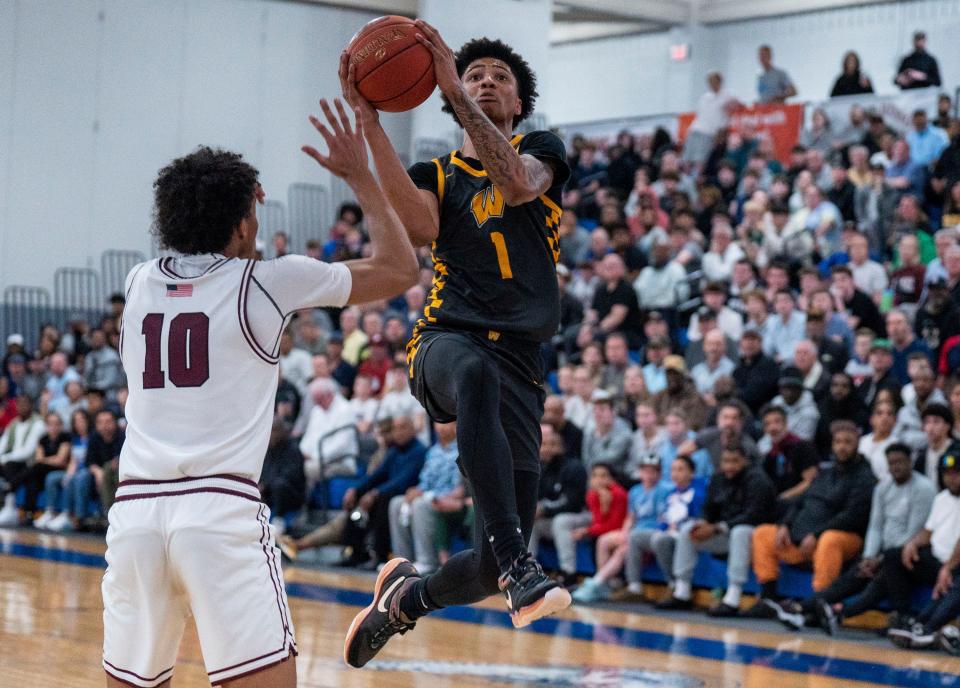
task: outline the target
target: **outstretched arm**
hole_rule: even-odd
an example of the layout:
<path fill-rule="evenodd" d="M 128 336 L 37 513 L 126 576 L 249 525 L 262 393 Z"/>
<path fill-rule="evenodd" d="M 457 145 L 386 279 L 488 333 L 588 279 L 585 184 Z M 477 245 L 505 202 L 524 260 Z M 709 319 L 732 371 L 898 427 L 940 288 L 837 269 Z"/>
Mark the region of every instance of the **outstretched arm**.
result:
<path fill-rule="evenodd" d="M 362 122 L 358 115 L 355 131 L 340 101 L 334 100 L 339 119 L 335 116 L 326 100 L 321 100 L 320 104 L 330 128 L 311 115 L 310 121 L 323 137 L 330 152 L 325 156 L 311 146 L 303 146 L 302 150 L 331 172 L 345 181 L 353 191 L 366 216 L 373 250 L 370 258 L 348 261 L 344 264 L 351 271 L 352 287 L 348 303 L 364 303 L 402 293 L 418 280 L 418 264 L 416 255 L 395 212 L 368 167 Z"/>
<path fill-rule="evenodd" d="M 507 204 L 511 206 L 519 205 L 533 200 L 550 188 L 554 174 L 551 166 L 533 156 L 519 154 L 509 141 L 469 96 L 456 70 L 454 54 L 434 27 L 421 20 L 416 20 L 416 26 L 422 33 L 415 36 L 432 53 L 437 81 L 442 93 L 446 97 L 474 146 L 488 176 L 501 191 Z"/>
<path fill-rule="evenodd" d="M 345 50 L 341 55 L 339 73 L 342 92 L 347 102 L 354 110 L 372 154 L 382 188 L 388 200 L 399 217 L 406 232 L 414 246 L 427 245 L 436 238 L 439 232 L 439 206 L 437 197 L 431 192 L 417 188 L 409 176 L 380 122 L 377 110 L 356 90 L 354 68 Z"/>

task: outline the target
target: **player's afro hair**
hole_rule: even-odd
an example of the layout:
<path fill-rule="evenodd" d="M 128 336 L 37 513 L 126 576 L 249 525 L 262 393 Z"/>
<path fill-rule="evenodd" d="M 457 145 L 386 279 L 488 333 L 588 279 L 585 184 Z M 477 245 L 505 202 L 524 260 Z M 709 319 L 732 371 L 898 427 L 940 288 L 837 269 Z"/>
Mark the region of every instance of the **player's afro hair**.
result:
<path fill-rule="evenodd" d="M 507 64 L 517 81 L 519 97 L 521 101 L 521 113 L 513 118 L 514 128 L 534 111 L 536 99 L 539 94 L 536 89 L 537 79 L 529 64 L 505 42 L 484 37 L 471 40 L 462 46 L 455 56 L 455 63 L 458 74 L 461 78 L 470 64 L 476 60 L 483 58 L 495 58 Z M 446 97 L 443 97 L 444 104 L 442 109 L 453 117 L 457 124 L 462 126 Z"/>
<path fill-rule="evenodd" d="M 235 227 L 249 214 L 258 182 L 258 170 L 243 160 L 241 154 L 202 146 L 193 152 L 172 162 L 161 170 L 154 184 L 155 200 L 153 234 L 158 237 L 161 246 L 185 254 L 198 254 L 222 251 L 229 243 Z"/>

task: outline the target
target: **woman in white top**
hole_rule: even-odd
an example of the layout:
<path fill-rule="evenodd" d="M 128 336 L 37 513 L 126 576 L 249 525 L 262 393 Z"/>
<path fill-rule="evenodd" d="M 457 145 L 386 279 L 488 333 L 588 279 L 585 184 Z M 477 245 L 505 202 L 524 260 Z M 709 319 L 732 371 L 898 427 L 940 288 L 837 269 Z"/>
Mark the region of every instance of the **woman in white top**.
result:
<path fill-rule="evenodd" d="M 874 473 L 878 479 L 882 479 L 889 474 L 888 464 L 885 452 L 888 446 L 897 440 L 893 433 L 897 412 L 893 405 L 888 403 L 877 403 L 874 407 L 870 419 L 870 424 L 872 432 L 862 437 L 859 443 L 859 451 L 870 463 Z"/>

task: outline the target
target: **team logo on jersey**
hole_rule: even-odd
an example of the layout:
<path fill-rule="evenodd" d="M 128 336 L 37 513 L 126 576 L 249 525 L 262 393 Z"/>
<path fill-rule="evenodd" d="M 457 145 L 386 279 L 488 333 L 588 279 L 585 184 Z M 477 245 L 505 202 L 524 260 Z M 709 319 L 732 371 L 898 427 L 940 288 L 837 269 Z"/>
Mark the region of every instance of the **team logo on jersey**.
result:
<path fill-rule="evenodd" d="M 490 185 L 473 196 L 471 203 L 471 209 L 478 227 L 482 227 L 485 222 L 492 217 L 498 218 L 503 216 L 505 204 L 504 198 L 501 192 L 495 185 Z"/>

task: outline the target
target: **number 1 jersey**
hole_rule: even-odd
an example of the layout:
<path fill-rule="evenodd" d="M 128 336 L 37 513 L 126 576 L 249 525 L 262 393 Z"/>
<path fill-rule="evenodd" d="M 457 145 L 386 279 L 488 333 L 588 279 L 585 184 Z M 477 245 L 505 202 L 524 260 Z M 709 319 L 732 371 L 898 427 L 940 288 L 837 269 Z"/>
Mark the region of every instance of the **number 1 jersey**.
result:
<path fill-rule="evenodd" d="M 119 465 L 120 479 L 170 480 L 228 474 L 258 481 L 268 443 L 279 376 L 279 335 L 295 311 L 307 308 L 346 305 L 352 287 L 351 273 L 343 264 L 328 264 L 301 256 L 290 256 L 268 261 L 256 261 L 206 254 L 147 261 L 134 267 L 126 279 L 126 302 L 121 333 L 121 357 L 128 381 L 129 395 L 125 411 L 127 428 Z"/>
<path fill-rule="evenodd" d="M 532 201 L 515 206 L 506 205 L 501 191 L 488 177 L 479 160 L 463 157 L 459 151 L 411 167 L 408 172 L 416 187 L 432 192 L 437 198 L 439 207 L 439 234 L 432 247 L 434 270 L 433 287 L 427 298 L 424 316 L 419 322 L 417 331 L 433 327 L 473 330 L 484 336 L 498 337 L 500 333 L 535 342 L 548 340 L 557 330 L 560 312 L 559 293 L 555 267 L 559 257 L 559 229 L 562 188 L 569 175 L 563 142 L 551 132 L 537 131 L 515 136 L 510 142 L 520 154 L 529 154 L 550 164 L 555 171 L 551 188 Z"/>

